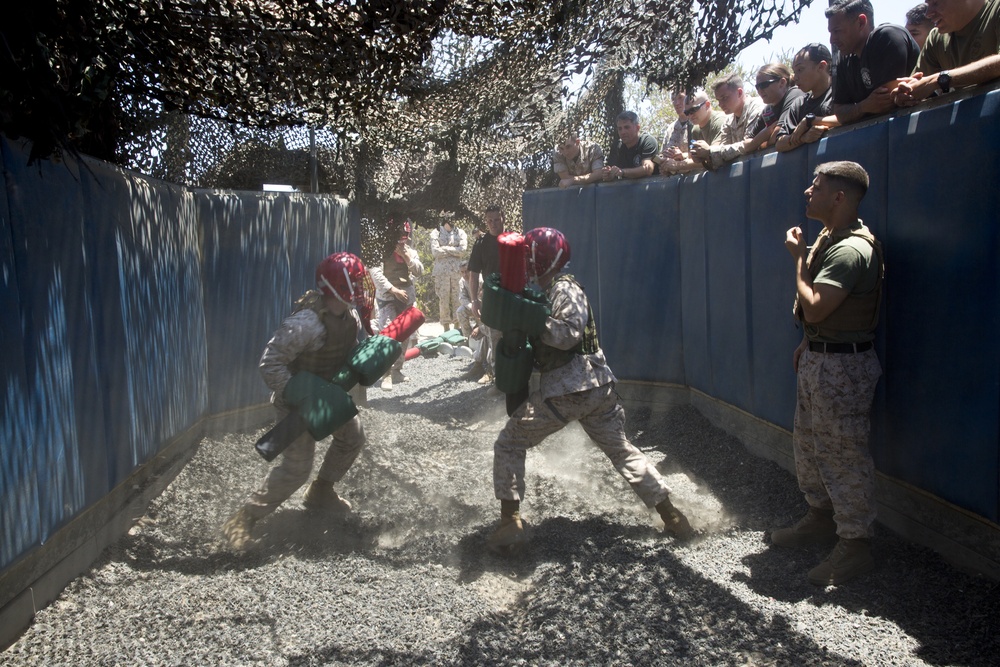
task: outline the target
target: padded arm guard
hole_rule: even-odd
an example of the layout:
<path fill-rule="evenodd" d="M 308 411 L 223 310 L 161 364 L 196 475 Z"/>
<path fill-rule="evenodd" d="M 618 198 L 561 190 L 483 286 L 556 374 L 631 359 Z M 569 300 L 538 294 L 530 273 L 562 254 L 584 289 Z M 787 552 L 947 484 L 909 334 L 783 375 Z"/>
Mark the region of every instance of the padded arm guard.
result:
<path fill-rule="evenodd" d="M 526 287 L 522 294 L 515 294 L 500 287 L 499 274 L 492 274 L 484 282 L 481 313 L 483 322 L 488 326 L 502 331 L 503 335 L 495 355 L 496 387 L 507 395 L 523 394 L 528 386 L 533 366 L 533 351 L 527 337 L 541 335 L 545 329 L 545 323 L 551 312 L 544 293 Z"/>
<path fill-rule="evenodd" d="M 329 382 L 311 373 L 301 372 L 292 377 L 284 389 L 282 398 L 293 410 L 256 442 L 255 448 L 266 460 L 271 461 L 307 430 L 316 441 L 324 439 L 349 421 L 359 412 L 347 392 L 357 384 L 371 386 L 389 370 L 402 351 L 401 341 L 412 335 L 424 321 L 424 316 L 417 308 L 411 307 L 399 315 L 379 334 L 369 338 L 355 347 L 345 366 Z"/>

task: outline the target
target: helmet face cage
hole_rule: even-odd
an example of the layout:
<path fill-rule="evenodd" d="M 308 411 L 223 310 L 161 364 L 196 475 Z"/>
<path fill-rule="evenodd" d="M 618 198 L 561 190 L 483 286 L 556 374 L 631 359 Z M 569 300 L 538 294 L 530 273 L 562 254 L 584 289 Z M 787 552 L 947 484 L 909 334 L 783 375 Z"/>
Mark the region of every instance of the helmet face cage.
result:
<path fill-rule="evenodd" d="M 346 305 L 361 310 L 368 303 L 364 282 L 366 272 L 362 261 L 351 253 L 341 252 L 332 255 L 323 260 L 317 269 L 316 274 L 317 287 L 325 294 L 334 296 L 337 300 Z"/>
<path fill-rule="evenodd" d="M 557 230 L 550 228 L 537 228 L 530 231 L 525 235 L 528 255 L 527 262 L 529 278 L 536 279 L 550 272 L 557 271 L 563 267 L 570 259 L 570 248 L 563 234 Z"/>

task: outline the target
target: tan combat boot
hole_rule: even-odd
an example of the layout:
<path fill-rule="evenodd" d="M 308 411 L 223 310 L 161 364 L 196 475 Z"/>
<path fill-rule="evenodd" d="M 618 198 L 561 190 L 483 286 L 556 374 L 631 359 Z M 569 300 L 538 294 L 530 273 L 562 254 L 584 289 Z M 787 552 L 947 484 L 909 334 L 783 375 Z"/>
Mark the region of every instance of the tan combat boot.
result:
<path fill-rule="evenodd" d="M 245 550 L 253 541 L 252 531 L 256 520 L 248 511 L 244 506 L 226 521 L 222 528 L 222 533 L 231 548 L 238 551 Z"/>
<path fill-rule="evenodd" d="M 771 541 L 775 546 L 787 548 L 802 548 L 817 545 L 831 544 L 836 538 L 836 524 L 833 519 L 833 511 L 810 506 L 806 515 L 792 526 L 776 530 L 771 533 Z"/>
<path fill-rule="evenodd" d="M 822 586 L 831 585 L 838 585 L 849 581 L 874 569 L 874 560 L 871 554 L 870 540 L 862 538 L 854 539 L 840 538 L 830 555 L 821 563 L 808 572 L 808 578 L 811 583 Z"/>
<path fill-rule="evenodd" d="M 338 514 L 348 514 L 352 508 L 348 501 L 340 497 L 334 489 L 332 483 L 321 479 L 317 478 L 309 486 L 303 500 L 303 504 L 307 509 L 316 510 Z"/>
<path fill-rule="evenodd" d="M 672 504 L 668 497 L 654 506 L 664 523 L 664 532 L 671 535 L 680 540 L 688 539 L 692 536 L 693 531 L 687 518 L 676 508 Z"/>
<path fill-rule="evenodd" d="M 487 540 L 487 548 L 496 553 L 510 553 L 522 547 L 527 541 L 524 525 L 517 512 L 510 516 L 501 516 L 501 521 L 499 526 Z"/>

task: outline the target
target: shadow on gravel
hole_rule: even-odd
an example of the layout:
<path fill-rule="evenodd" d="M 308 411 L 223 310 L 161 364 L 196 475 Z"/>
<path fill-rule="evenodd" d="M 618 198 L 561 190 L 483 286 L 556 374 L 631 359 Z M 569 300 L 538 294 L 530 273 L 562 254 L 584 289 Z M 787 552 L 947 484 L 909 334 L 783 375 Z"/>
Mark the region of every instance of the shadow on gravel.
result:
<path fill-rule="evenodd" d="M 804 505 L 793 476 L 774 462 L 751 455 L 739 440 L 713 425 L 693 406 L 678 406 L 665 411 L 654 411 L 645 406 L 628 409 L 627 431 L 634 444 L 645 451 L 655 450 L 663 453 L 665 457 L 658 467 L 662 473 L 683 472 L 697 483 L 701 490 L 717 499 L 734 524 L 745 530 L 767 531 L 798 518 L 797 514 Z M 706 442 L 711 443 L 711 456 L 706 455 Z"/>
<path fill-rule="evenodd" d="M 907 541 L 878 525 L 873 545 L 877 567 L 876 571 L 844 586 L 823 590 L 808 583 L 805 573 L 825 558 L 829 549 L 785 550 L 771 547 L 742 559 L 750 574 L 735 573 L 732 580 L 743 583 L 760 595 L 791 603 L 806 601 L 818 606 L 835 604 L 860 615 L 877 616 L 893 622 L 922 645 L 915 654 L 932 665 L 996 665 L 1000 648 L 1000 584 L 993 585 L 955 569 L 930 550 Z M 662 472 L 683 471 L 719 500 L 741 530 L 761 531 L 762 543 L 770 530 L 796 521 L 807 510 L 792 474 L 773 462 L 750 455 L 738 439 L 713 426 L 694 407 L 681 407 L 660 413 L 641 407 L 629 410 L 629 433 L 639 448 L 660 450 L 667 456 L 660 467 Z M 707 458 L 702 451 L 707 436 L 713 444 L 713 456 Z M 875 650 L 871 664 L 884 663 Z"/>
<path fill-rule="evenodd" d="M 345 554 L 372 551 L 376 546 L 382 527 L 368 524 L 354 516 L 338 518 L 308 510 L 289 508 L 279 510 L 258 524 L 255 543 L 244 552 L 235 552 L 224 545 L 219 538 L 194 536 L 181 539 L 169 539 L 151 531 L 125 536 L 109 552 L 110 560 L 121 560 L 137 571 L 170 571 L 187 575 L 209 575 L 221 572 L 256 569 L 290 554 L 309 559 L 325 559 Z"/>
<path fill-rule="evenodd" d="M 649 530 L 638 526 L 624 526 L 597 519 L 576 521 L 554 518 L 535 526 L 536 539 L 521 556 L 506 565 L 535 569 L 532 585 L 511 608 L 476 621 L 468 629 L 458 651 L 457 665 L 497 664 L 496 656 L 504 656 L 500 664 L 723 665 L 727 664 L 842 665 L 862 664 L 832 653 L 791 628 L 782 616 L 770 619 L 738 600 L 728 591 L 686 567 L 672 552 L 676 545 L 668 539 L 649 540 Z M 463 577 L 472 577 L 476 567 L 504 569 L 504 563 L 471 561 L 463 569 Z"/>
<path fill-rule="evenodd" d="M 905 541 L 885 530 L 880 530 L 873 541 L 877 566 L 876 571 L 839 587 L 824 589 L 813 586 L 805 580 L 805 573 L 827 555 L 824 550 L 785 550 L 773 548 L 744 559 L 750 570 L 750 576 L 738 575 L 734 579 L 742 581 L 759 594 L 791 602 L 805 600 L 818 607 L 833 604 L 863 616 L 880 617 L 893 622 L 921 645 L 914 653 L 931 665 L 997 665 L 1000 649 L 1000 584 L 985 585 L 982 579 L 955 570 L 934 553 Z M 872 663 L 880 662 L 875 654 Z"/>

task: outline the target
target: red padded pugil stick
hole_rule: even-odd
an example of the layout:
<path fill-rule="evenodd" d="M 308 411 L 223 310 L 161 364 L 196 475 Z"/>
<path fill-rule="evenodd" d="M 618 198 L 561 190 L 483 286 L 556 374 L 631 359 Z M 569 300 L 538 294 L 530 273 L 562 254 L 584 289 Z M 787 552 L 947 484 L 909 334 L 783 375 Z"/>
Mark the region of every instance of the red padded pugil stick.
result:
<path fill-rule="evenodd" d="M 527 282 L 526 265 L 527 245 L 523 236 L 515 232 L 501 233 L 498 238 L 501 281 L 501 287 L 514 294 L 521 294 L 525 289 Z"/>
<path fill-rule="evenodd" d="M 425 315 L 415 306 L 411 306 L 389 323 L 379 334 L 397 341 L 402 342 L 414 334 L 425 321 Z"/>

